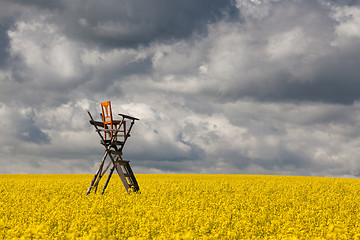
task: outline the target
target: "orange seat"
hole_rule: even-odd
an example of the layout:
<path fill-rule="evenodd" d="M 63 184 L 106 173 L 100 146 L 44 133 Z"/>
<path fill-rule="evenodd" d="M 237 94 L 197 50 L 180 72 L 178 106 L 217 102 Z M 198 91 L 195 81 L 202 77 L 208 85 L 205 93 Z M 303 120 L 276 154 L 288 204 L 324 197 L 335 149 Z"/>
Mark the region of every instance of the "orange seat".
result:
<path fill-rule="evenodd" d="M 117 129 L 117 125 L 121 123 L 123 121 L 119 120 L 113 120 L 112 114 L 111 105 L 110 101 L 106 101 L 101 103 L 103 123 L 104 123 L 104 129 L 109 129 L 110 126 L 110 129 Z M 109 136 L 110 134 L 110 139 L 112 138 L 114 133 L 110 131 Z M 107 134 L 105 132 L 105 141 L 106 139 Z"/>

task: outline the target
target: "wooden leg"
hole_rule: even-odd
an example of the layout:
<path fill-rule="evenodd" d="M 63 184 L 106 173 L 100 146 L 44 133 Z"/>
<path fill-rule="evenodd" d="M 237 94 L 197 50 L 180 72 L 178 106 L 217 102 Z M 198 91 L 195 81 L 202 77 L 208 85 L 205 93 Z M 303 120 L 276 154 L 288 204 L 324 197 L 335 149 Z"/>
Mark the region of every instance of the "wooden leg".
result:
<path fill-rule="evenodd" d="M 95 192 L 97 192 L 97 188 L 100 181 L 102 177 L 106 172 L 110 166 L 111 164 L 111 162 L 109 162 L 109 163 L 105 169 L 101 172 L 100 173 L 96 182 L 94 186 L 95 188 Z"/>
<path fill-rule="evenodd" d="M 106 189 L 112 175 L 115 168 L 115 166 L 113 166 L 110 171 L 109 175 L 103 187 L 101 195 L 102 194 L 103 194 L 105 190 Z"/>
<path fill-rule="evenodd" d="M 101 172 L 106 158 L 108 154 L 108 151 L 105 151 L 100 165 L 99 166 L 99 167 L 93 178 L 89 187 L 86 193 L 87 196 L 90 192 L 92 188 L 93 187 L 96 180 Z"/>

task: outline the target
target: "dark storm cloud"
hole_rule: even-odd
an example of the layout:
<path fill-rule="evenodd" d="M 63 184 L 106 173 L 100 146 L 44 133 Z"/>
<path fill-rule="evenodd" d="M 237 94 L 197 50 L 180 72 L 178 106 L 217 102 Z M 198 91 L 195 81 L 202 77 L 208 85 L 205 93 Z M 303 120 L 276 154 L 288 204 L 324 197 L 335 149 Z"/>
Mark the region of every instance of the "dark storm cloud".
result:
<path fill-rule="evenodd" d="M 162 41 L 186 38 L 194 32 L 203 33 L 206 29 L 207 24 L 217 21 L 228 16 L 232 17 L 238 12 L 230 0 L 209 0 L 193 1 L 189 0 L 183 1 L 177 1 L 156 0 L 152 1 L 139 0 L 135 1 L 108 1 L 104 2 L 92 1 L 71 1 L 67 10 L 70 15 L 71 22 L 66 22 L 65 30 L 69 35 L 78 39 L 84 42 L 90 41 L 103 47 L 135 47 L 139 45 L 147 45 L 152 42 L 157 41 Z"/>
<path fill-rule="evenodd" d="M 343 53 L 330 55 L 323 59 L 320 59 L 314 63 L 315 66 L 313 72 L 309 72 L 310 77 L 306 80 L 298 79 L 289 72 L 285 70 L 275 74 L 274 76 L 269 76 L 272 87 L 266 90 L 260 86 L 257 88 L 249 89 L 250 93 L 246 96 L 259 96 L 259 99 L 263 100 L 288 101 L 286 100 L 303 101 L 315 101 L 345 104 L 350 104 L 360 99 L 360 83 L 359 79 L 360 73 L 360 68 L 356 67 L 360 64 L 360 51 L 349 52 L 345 50 Z M 356 44 L 350 49 L 360 49 L 360 44 Z M 255 89 L 260 90 L 257 93 Z"/>
<path fill-rule="evenodd" d="M 355 66 L 360 64 L 360 55 L 349 58 L 348 56 L 343 58 L 338 56 L 334 59 L 325 60 L 318 66 L 311 79 L 306 81 L 302 81 L 294 76 L 288 70 L 280 70 L 272 75 L 268 75 L 266 80 L 250 82 L 248 86 L 238 88 L 235 86 L 227 91 L 221 93 L 222 97 L 233 101 L 242 98 L 250 98 L 261 101 L 310 101 L 334 103 L 345 104 L 350 104 L 360 99 L 360 83 L 359 79 L 360 73 L 360 69 Z"/>
<path fill-rule="evenodd" d="M 49 136 L 48 136 L 32 123 L 27 124 L 29 125 L 24 125 L 23 128 L 19 134 L 19 138 L 24 141 L 31 142 L 38 144 L 46 144 L 50 143 L 50 139 Z"/>
<path fill-rule="evenodd" d="M 63 1 L 56 1 L 38 0 L 4 0 L 10 2 L 15 3 L 21 6 L 25 6 L 34 7 L 42 9 L 56 10 L 60 10 L 64 8 L 65 7 Z"/>
<path fill-rule="evenodd" d="M 39 144 L 49 144 L 51 141 L 50 137 L 39 128 L 35 123 L 35 114 L 33 110 L 22 115 L 14 114 L 11 117 L 11 121 L 13 122 L 17 132 L 16 135 L 19 139 L 19 140 Z"/>
<path fill-rule="evenodd" d="M 333 1 L 335 2 L 342 5 L 345 4 L 351 6 L 356 5 L 360 5 L 360 0 L 337 0 Z"/>

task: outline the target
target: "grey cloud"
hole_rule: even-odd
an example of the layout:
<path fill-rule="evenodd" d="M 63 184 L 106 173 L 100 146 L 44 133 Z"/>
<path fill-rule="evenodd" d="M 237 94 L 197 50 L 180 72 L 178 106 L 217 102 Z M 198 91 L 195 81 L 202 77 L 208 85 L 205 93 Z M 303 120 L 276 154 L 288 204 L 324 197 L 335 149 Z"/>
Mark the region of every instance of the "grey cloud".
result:
<path fill-rule="evenodd" d="M 7 62 L 10 55 L 9 53 L 10 41 L 7 32 L 11 27 L 12 25 L 12 21 L 10 20 L 1 20 L 0 25 L 0 56 L 1 54 L 0 63 L 0 68 L 4 68 L 4 67 Z"/>
<path fill-rule="evenodd" d="M 287 1 L 272 3 L 264 3 L 270 10 L 260 19 L 247 18 L 247 24 L 220 25 L 209 33 L 210 38 L 220 32 L 225 34 L 218 36 L 210 44 L 214 53 L 210 53 L 209 70 L 206 76 L 210 79 L 215 79 L 215 84 L 210 83 L 203 87 L 202 93 L 207 94 L 220 101 L 234 101 L 248 98 L 260 101 L 313 101 L 346 104 L 350 104 L 359 99 L 360 95 L 358 83 L 360 72 L 356 66 L 360 63 L 359 46 L 359 35 L 356 31 L 352 33 L 350 28 L 356 26 L 359 17 L 347 9 L 333 8 L 315 1 L 303 1 L 297 2 Z M 247 16 L 247 10 L 246 6 L 243 10 L 243 15 Z M 344 18 L 332 16 L 340 13 Z M 217 46 L 222 42 L 231 44 Z M 247 31 L 242 29 L 249 24 Z M 345 34 L 337 34 L 343 30 Z M 261 3 L 258 7 L 263 7 Z"/>
<path fill-rule="evenodd" d="M 244 86 L 239 87 L 235 86 L 227 91 L 219 93 L 223 99 L 236 100 L 240 98 L 251 98 L 262 101 L 313 101 L 335 103 L 346 104 L 350 104 L 360 99 L 360 82 L 357 80 L 360 73 L 359 69 L 355 67 L 355 63 L 346 64 L 338 64 L 343 61 L 335 61 L 324 66 L 324 69 L 318 68 L 312 79 L 308 81 L 302 81 L 291 74 L 289 71 L 283 70 L 268 76 L 267 80 L 250 82 L 247 86 L 243 87 Z M 357 59 L 356 62 L 360 63 Z"/>
<path fill-rule="evenodd" d="M 25 125 L 24 124 L 23 128 L 19 134 L 19 138 L 24 141 L 32 142 L 38 144 L 46 144 L 50 143 L 50 139 L 48 135 L 43 132 L 37 127 L 30 123 L 31 124 Z"/>
<path fill-rule="evenodd" d="M 41 9 L 56 10 L 60 10 L 64 8 L 64 6 L 63 1 L 55 1 L 37 0 L 28 0 L 30 1 L 24 0 L 4 0 L 10 2 L 15 3 L 21 6 L 35 7 Z"/>
<path fill-rule="evenodd" d="M 29 111 L 31 112 L 28 112 L 23 115 L 16 115 L 12 116 L 12 120 L 15 124 L 14 126 L 16 129 L 18 138 L 22 141 L 30 142 L 38 144 L 49 144 L 51 141 L 50 137 L 39 128 L 40 127 L 35 124 L 35 115 L 34 111 Z"/>
<path fill-rule="evenodd" d="M 360 1 L 358 0 L 335 0 L 337 1 L 333 1 L 341 5 L 345 5 L 344 4 L 351 6 L 358 5 L 360 5 Z"/>
<path fill-rule="evenodd" d="M 333 175 L 337 172 L 347 175 L 355 174 L 358 167 L 352 159 L 359 151 L 352 148 L 358 144 L 359 124 L 355 123 L 360 119 L 358 102 L 350 106 L 344 105 L 334 105 L 326 103 L 275 103 L 263 103 L 255 101 L 244 101 L 240 100 L 234 103 L 217 104 L 212 114 L 191 113 L 179 106 L 174 109 L 182 112 L 178 117 L 171 117 L 175 124 L 179 124 L 180 128 L 171 128 L 176 136 L 178 131 L 182 134 L 180 139 L 188 146 L 196 146 L 198 150 L 190 151 L 185 148 L 173 148 L 177 141 L 170 140 L 164 144 L 160 141 L 148 140 L 143 143 L 144 139 L 149 139 L 148 131 L 137 125 L 134 130 L 134 134 L 126 154 L 130 159 L 134 159 L 134 165 L 145 169 L 155 168 L 164 172 L 177 170 L 181 172 L 246 173 L 263 174 L 320 175 Z M 169 125 L 164 119 L 155 124 L 143 118 L 141 124 L 152 126 L 156 129 L 161 129 L 160 124 Z M 157 137 L 167 139 L 164 131 Z M 132 144 L 137 145 L 136 149 Z"/>
<path fill-rule="evenodd" d="M 359 34 L 354 27 L 358 21 L 358 7 L 355 1 L 344 3 L 331 1 L 172 1 L 157 0 L 152 2 L 144 1 L 99 2 L 93 1 L 64 1 L 57 3 L 38 1 L 8 1 L 4 8 L 12 9 L 8 15 L 0 8 L 0 49 L 6 57 L 1 59 L 0 78 L 0 118 L 4 119 L 0 127 L 0 160 L 7 168 L 1 172 L 50 173 L 90 173 L 95 170 L 103 152 L 97 136 L 89 124 L 85 109 L 89 109 L 98 118 L 100 101 L 111 100 L 114 112 L 128 114 L 140 118 L 124 151 L 124 156 L 138 172 L 226 173 L 358 176 L 360 167 L 357 161 L 359 154 L 360 115 L 359 94 Z M 17 156 L 13 156 L 14 146 L 18 146 Z M 16 158 L 26 159 L 23 163 Z"/>

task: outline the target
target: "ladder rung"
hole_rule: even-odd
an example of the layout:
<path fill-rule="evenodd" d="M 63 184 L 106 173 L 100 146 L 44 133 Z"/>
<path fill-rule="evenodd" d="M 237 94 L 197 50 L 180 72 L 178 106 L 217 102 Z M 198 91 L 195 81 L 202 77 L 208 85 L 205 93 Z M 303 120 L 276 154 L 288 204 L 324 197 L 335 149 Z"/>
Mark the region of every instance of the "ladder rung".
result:
<path fill-rule="evenodd" d="M 122 145 L 125 143 L 120 141 L 115 141 L 111 142 L 111 140 L 106 140 L 102 141 L 101 139 L 100 143 L 103 145 L 110 145 L 108 144 L 115 145 Z"/>
<path fill-rule="evenodd" d="M 114 132 L 115 133 L 120 132 L 124 132 L 124 130 L 116 129 L 98 129 L 95 131 L 100 132 Z"/>
<path fill-rule="evenodd" d="M 122 155 L 122 152 L 120 151 L 115 151 L 113 150 L 109 152 L 112 154 L 118 155 Z"/>
<path fill-rule="evenodd" d="M 121 160 L 116 162 L 123 166 L 128 165 L 129 161 Z"/>

